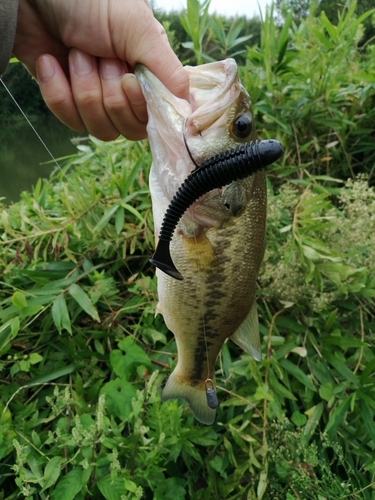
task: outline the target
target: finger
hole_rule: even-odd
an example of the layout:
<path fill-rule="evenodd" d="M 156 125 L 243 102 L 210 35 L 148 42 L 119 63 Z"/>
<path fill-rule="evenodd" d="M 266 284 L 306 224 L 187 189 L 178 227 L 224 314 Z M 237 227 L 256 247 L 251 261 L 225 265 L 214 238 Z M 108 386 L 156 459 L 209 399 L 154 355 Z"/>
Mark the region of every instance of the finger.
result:
<path fill-rule="evenodd" d="M 63 70 L 60 65 L 54 57 L 48 54 L 44 54 L 39 57 L 36 62 L 36 75 L 42 96 L 48 107 L 55 115 L 59 120 L 74 130 L 78 132 L 86 130 L 86 127 L 81 119 L 72 94 L 70 85 Z"/>
<path fill-rule="evenodd" d="M 152 13 L 152 8 L 148 0 L 144 0 L 144 2 L 151 11 Z"/>
<path fill-rule="evenodd" d="M 143 123 L 139 121 L 127 96 L 122 87 L 122 79 L 128 75 L 123 76 L 127 71 L 126 64 L 117 59 L 101 58 L 99 62 L 104 107 L 107 114 L 118 131 L 129 139 L 138 140 L 146 137 L 145 123 L 147 120 L 147 112 L 145 117 L 143 115 Z M 143 96 L 139 87 L 139 91 L 145 107 Z M 135 80 L 135 76 L 131 75 Z"/>
<path fill-rule="evenodd" d="M 124 21 L 123 16 L 119 15 L 115 19 L 111 21 L 109 28 L 113 38 L 113 42 L 118 58 L 127 61 L 133 68 L 138 63 L 144 64 L 172 93 L 181 98 L 188 99 L 189 95 L 189 78 L 181 63 L 171 48 L 165 31 L 161 24 L 154 18 L 152 13 L 144 2 L 132 2 L 127 12 L 126 25 L 133 28 L 124 32 L 122 25 Z"/>
<path fill-rule="evenodd" d="M 140 86 L 137 79 L 133 73 L 127 73 L 122 78 L 122 88 L 126 95 L 131 105 L 133 112 L 136 117 L 141 123 L 146 124 L 148 119 L 146 102 Z"/>
<path fill-rule="evenodd" d="M 141 56 L 143 59 L 143 64 L 176 96 L 184 99 L 189 100 L 189 76 L 176 55 L 171 49 L 167 35 L 163 26 L 155 19 L 151 31 L 149 34 L 148 50 L 144 51 L 145 44 L 140 45 Z"/>
<path fill-rule="evenodd" d="M 102 140 L 107 141 L 118 138 L 119 132 L 109 117 L 104 107 L 102 87 L 96 58 L 82 51 L 76 49 L 72 49 L 69 54 L 69 63 L 72 91 L 74 100 L 81 118 L 90 134 Z"/>

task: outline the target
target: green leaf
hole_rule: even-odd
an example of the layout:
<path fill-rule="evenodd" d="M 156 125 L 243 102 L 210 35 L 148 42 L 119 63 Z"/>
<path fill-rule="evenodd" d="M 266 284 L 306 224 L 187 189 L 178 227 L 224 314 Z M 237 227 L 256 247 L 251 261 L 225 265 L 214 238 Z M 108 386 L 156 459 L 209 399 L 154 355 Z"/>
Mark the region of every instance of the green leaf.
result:
<path fill-rule="evenodd" d="M 261 500 L 263 497 L 267 489 L 268 483 L 268 471 L 267 462 L 265 462 L 265 466 L 264 470 L 261 471 L 257 488 L 257 499 Z"/>
<path fill-rule="evenodd" d="M 80 493 L 84 486 L 83 471 L 81 468 L 75 468 L 69 472 L 59 481 L 54 489 L 51 494 L 51 500 L 73 500 L 79 492 Z"/>
<path fill-rule="evenodd" d="M 324 348 L 323 355 L 324 357 L 337 371 L 347 382 L 351 382 L 354 387 L 358 387 L 358 381 L 356 377 L 353 373 L 348 367 L 345 363 L 345 360 L 341 358 L 341 359 L 336 355 Z"/>
<path fill-rule="evenodd" d="M 108 223 L 109 221 L 117 211 L 119 209 L 119 205 L 113 205 L 106 210 L 104 214 L 98 222 L 93 231 L 98 233 L 102 232 L 105 227 Z"/>
<path fill-rule="evenodd" d="M 321 15 L 320 18 L 322 23 L 324 27 L 327 31 L 332 41 L 336 42 L 337 38 L 337 29 L 328 19 L 324 11 L 320 13 L 322 14 Z"/>
<path fill-rule="evenodd" d="M 172 478 L 167 478 L 160 482 L 159 483 L 154 493 L 154 500 L 186 500 L 186 489 L 183 487 L 184 481 L 178 477 L 170 477 Z"/>
<path fill-rule="evenodd" d="M 291 419 L 294 424 L 298 427 L 301 427 L 306 424 L 307 419 L 306 415 L 303 414 L 298 411 L 294 411 L 296 412 L 293 412 Z"/>
<path fill-rule="evenodd" d="M 69 314 L 66 304 L 64 293 L 60 293 L 54 301 L 52 307 L 52 316 L 54 323 L 60 334 L 63 328 L 72 334 L 72 330 L 71 325 Z"/>
<path fill-rule="evenodd" d="M 126 479 L 125 478 L 124 484 L 125 488 L 129 491 L 135 493 L 137 489 L 137 484 L 130 480 Z"/>
<path fill-rule="evenodd" d="M 43 358 L 40 354 L 36 353 L 31 353 L 29 357 L 29 360 L 32 365 L 36 364 L 42 361 L 43 359 Z"/>
<path fill-rule="evenodd" d="M 304 413 L 308 416 L 308 420 L 304 428 L 303 433 L 303 437 L 302 441 L 305 443 L 309 442 L 317 426 L 318 425 L 324 409 L 324 405 L 322 402 L 317 405 L 309 409 Z"/>
<path fill-rule="evenodd" d="M 20 326 L 19 318 L 15 317 L 7 322 L 0 326 L 0 355 L 4 350 L 9 348 L 9 341 L 17 336 Z"/>
<path fill-rule="evenodd" d="M 30 361 L 28 360 L 21 360 L 19 363 L 20 370 L 25 372 L 29 372 L 30 370 Z"/>
<path fill-rule="evenodd" d="M 100 394 L 105 394 L 105 406 L 110 417 L 113 415 L 126 422 L 132 409 L 132 398 L 136 398 L 136 391 L 135 387 L 123 378 L 116 378 L 116 379 L 106 383 L 101 389 Z"/>
<path fill-rule="evenodd" d="M 372 360 L 367 363 L 361 375 L 360 380 L 361 385 L 365 386 L 365 385 L 369 379 L 373 377 L 373 373 L 375 372 L 375 355 Z"/>
<path fill-rule="evenodd" d="M 296 401 L 297 399 L 292 393 L 279 382 L 272 369 L 270 369 L 269 372 L 269 383 L 271 388 L 273 389 L 274 393 L 284 398 L 284 397 L 292 400 Z"/>
<path fill-rule="evenodd" d="M 91 300 L 84 290 L 77 284 L 73 283 L 68 289 L 70 294 L 76 301 L 84 311 L 96 321 L 100 323 L 100 319 L 97 311 Z"/>
<path fill-rule="evenodd" d="M 121 350 L 115 350 L 111 352 L 110 357 L 111 366 L 116 374 L 120 377 L 128 378 L 135 374 L 138 367 L 143 365 L 149 369 L 152 369 L 151 361 L 142 348 L 136 344 L 131 336 L 127 336 L 124 340 L 120 341 L 118 345 Z M 123 355 L 121 351 L 125 353 Z"/>
<path fill-rule="evenodd" d="M 121 205 L 122 207 L 133 215 L 145 226 L 147 225 L 146 221 L 140 213 L 140 212 L 130 205 L 126 203 L 122 203 Z"/>
<path fill-rule="evenodd" d="M 105 500 L 121 500 L 125 493 L 124 479 L 120 477 L 112 478 L 108 475 L 106 476 L 102 476 L 97 483 L 98 488 L 103 496 Z"/>
<path fill-rule="evenodd" d="M 352 347 L 366 347 L 366 343 L 358 339 L 348 337 L 344 337 L 340 335 L 332 335 L 323 338 L 323 343 L 325 344 L 332 345 L 336 345 L 340 347 L 344 350 L 345 350 Z"/>
<path fill-rule="evenodd" d="M 351 398 L 347 397 L 338 404 L 333 410 L 330 415 L 329 420 L 326 426 L 325 431 L 331 439 L 334 437 L 345 416 L 350 404 L 350 399 Z"/>
<path fill-rule="evenodd" d="M 290 361 L 286 359 L 284 359 L 280 361 L 280 365 L 293 376 L 309 389 L 315 392 L 316 392 L 316 388 L 313 383 L 312 381 L 303 371 Z"/>
<path fill-rule="evenodd" d="M 14 306 L 21 310 L 22 309 L 26 308 L 28 306 L 28 302 L 25 296 L 22 292 L 18 291 L 17 291 L 12 295 L 12 299 L 11 299 Z"/>
<path fill-rule="evenodd" d="M 361 413 L 363 421 L 371 439 L 373 441 L 373 445 L 375 445 L 375 429 L 374 414 L 374 410 L 370 408 L 366 402 L 362 400 L 360 402 Z"/>
<path fill-rule="evenodd" d="M 333 387 L 331 383 L 327 382 L 320 387 L 319 392 L 320 397 L 328 402 L 332 398 L 333 394 Z"/>
<path fill-rule="evenodd" d="M 54 456 L 47 464 L 44 470 L 44 480 L 45 482 L 42 491 L 44 491 L 50 487 L 55 484 L 61 472 L 61 464 L 66 460 L 62 457 L 58 456 Z"/>
<path fill-rule="evenodd" d="M 33 444 L 39 449 L 41 448 L 41 439 L 38 433 L 33 430 L 31 434 Z"/>
<path fill-rule="evenodd" d="M 256 390 L 254 395 L 255 399 L 260 401 L 264 399 L 266 399 L 269 401 L 274 401 L 274 398 L 272 394 L 269 390 L 269 387 L 265 384 L 262 386 L 258 386 Z"/>
<path fill-rule="evenodd" d="M 313 28 L 311 28 L 311 32 L 319 39 L 321 43 L 323 43 L 328 50 L 332 50 L 334 48 L 334 44 L 331 41 L 331 40 L 324 36 L 324 34 L 317 29 Z"/>
<path fill-rule="evenodd" d="M 38 266 L 34 269 L 22 269 L 20 272 L 22 275 L 27 276 L 35 282 L 39 282 L 43 284 L 48 280 L 54 280 L 52 281 L 63 279 L 74 269 L 76 265 L 72 262 L 59 261 L 57 262 L 47 262 L 42 264 Z"/>
<path fill-rule="evenodd" d="M 116 213 L 115 220 L 115 227 L 116 233 L 118 236 L 121 232 L 123 228 L 124 224 L 124 208 L 120 206 Z"/>
<path fill-rule="evenodd" d="M 26 388 L 35 385 L 43 384 L 59 378 L 70 374 L 74 372 L 76 368 L 75 364 L 71 364 L 44 374 L 29 381 L 25 384 Z"/>

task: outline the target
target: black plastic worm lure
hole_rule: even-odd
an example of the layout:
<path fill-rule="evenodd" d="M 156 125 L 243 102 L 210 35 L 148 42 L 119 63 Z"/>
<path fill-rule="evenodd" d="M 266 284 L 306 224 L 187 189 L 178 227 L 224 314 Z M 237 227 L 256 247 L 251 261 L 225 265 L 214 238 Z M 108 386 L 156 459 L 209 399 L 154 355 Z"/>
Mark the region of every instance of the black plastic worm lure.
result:
<path fill-rule="evenodd" d="M 179 280 L 183 279 L 173 263 L 170 253 L 170 243 L 176 226 L 186 210 L 199 198 L 213 189 L 221 188 L 233 182 L 250 176 L 272 164 L 280 158 L 283 152 L 283 146 L 276 140 L 263 140 L 243 144 L 214 156 L 193 170 L 179 188 L 170 203 L 164 217 L 159 236 L 158 244 L 150 262 L 167 274 Z"/>

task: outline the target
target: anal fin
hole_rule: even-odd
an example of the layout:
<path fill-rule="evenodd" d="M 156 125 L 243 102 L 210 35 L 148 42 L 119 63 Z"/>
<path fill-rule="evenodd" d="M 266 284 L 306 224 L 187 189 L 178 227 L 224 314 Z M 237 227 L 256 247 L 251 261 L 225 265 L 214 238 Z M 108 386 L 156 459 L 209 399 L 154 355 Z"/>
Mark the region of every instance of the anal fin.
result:
<path fill-rule="evenodd" d="M 256 300 L 254 300 L 251 308 L 247 316 L 243 322 L 239 327 L 229 338 L 238 345 L 248 354 L 257 361 L 261 361 L 261 352 L 259 330 L 258 315 L 257 311 Z"/>

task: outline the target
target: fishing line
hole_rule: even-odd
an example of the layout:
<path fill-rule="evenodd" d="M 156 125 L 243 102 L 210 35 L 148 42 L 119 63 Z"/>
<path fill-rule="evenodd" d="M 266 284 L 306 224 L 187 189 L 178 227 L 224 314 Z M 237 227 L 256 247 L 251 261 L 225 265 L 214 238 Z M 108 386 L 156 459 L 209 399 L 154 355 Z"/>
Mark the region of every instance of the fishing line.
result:
<path fill-rule="evenodd" d="M 18 103 L 6 85 L 4 81 L 0 77 L 0 81 L 7 92 L 18 109 L 39 140 L 50 156 L 59 169 L 63 172 L 61 167 L 39 134 Z M 63 174 L 64 176 L 65 178 L 65 174 Z"/>
<path fill-rule="evenodd" d="M 200 279 L 200 303 L 201 307 L 202 327 L 205 345 L 206 354 L 207 370 L 207 377 L 205 381 L 206 398 L 208 406 L 212 409 L 216 409 L 218 405 L 218 400 L 215 389 L 214 384 L 210 376 L 210 366 L 208 350 L 208 346 L 206 330 L 204 310 L 203 303 L 203 289 L 202 285 L 203 281 Z M 197 253 L 198 257 L 197 263 L 198 265 L 198 275 L 202 276 L 199 258 L 199 249 Z M 198 250 L 198 245 L 195 233 L 194 235 L 194 240 Z"/>
<path fill-rule="evenodd" d="M 183 132 L 183 138 L 185 146 L 190 158 L 197 169 L 199 167 L 195 161 L 189 148 L 187 143 L 186 134 L 186 125 L 188 118 L 187 116 L 184 121 Z"/>
<path fill-rule="evenodd" d="M 69 184 L 69 180 L 59 163 L 50 150 L 40 135 L 18 103 L 10 91 L 5 83 L 1 77 L 0 81 L 5 89 L 20 112 L 28 124 L 51 158 L 62 174 L 67 183 Z M 111 241 L 110 243 L 116 254 L 123 263 L 131 276 L 131 271 L 129 267 L 124 260 L 119 252 Z M 92 216 L 96 223 L 98 223 L 100 219 L 92 212 Z"/>
<path fill-rule="evenodd" d="M 219 404 L 214 384 L 210 376 L 210 368 L 207 337 L 205 325 L 205 320 L 203 302 L 203 288 L 204 287 L 200 286 L 201 302 L 201 308 L 202 322 L 204 338 L 206 352 L 207 370 L 207 377 L 205 381 L 206 398 L 207 404 L 211 409 L 216 409 Z M 186 126 L 188 118 L 187 116 L 184 121 L 183 132 L 183 138 L 186 149 L 192 162 L 198 170 L 199 167 L 194 158 L 188 146 L 186 135 Z M 198 259 L 198 272 L 201 277 L 201 272 L 200 263 Z M 196 235 L 194 235 L 195 244 L 198 245 L 197 242 Z"/>
<path fill-rule="evenodd" d="M 205 324 L 205 320 L 203 302 L 203 288 L 200 284 L 201 306 L 201 311 L 203 332 L 206 352 L 207 372 L 207 377 L 205 381 L 205 385 L 207 405 L 212 409 L 216 409 L 219 403 L 213 381 L 210 377 L 210 368 L 207 337 Z M 199 168 L 198 164 L 196 163 L 188 146 L 186 135 L 186 125 L 188 118 L 187 116 L 184 121 L 183 132 L 183 138 L 186 149 L 192 162 L 196 168 Z M 198 258 L 198 273 L 200 277 L 201 275 L 200 262 Z M 198 242 L 197 244 L 196 234 L 194 234 L 194 238 L 195 244 L 198 249 Z"/>
<path fill-rule="evenodd" d="M 200 302 L 201 308 L 202 326 L 204 337 L 206 353 L 207 369 L 207 378 L 209 378 L 209 367 L 210 369 L 209 362 L 208 347 L 206 331 L 205 320 L 203 302 L 203 287 L 201 286 L 202 280 L 200 280 Z M 198 270 L 198 275 L 202 277 L 201 270 L 199 256 L 199 249 L 196 236 L 194 233 L 194 239 L 198 252 L 197 251 L 198 260 L 197 258 Z"/>
<path fill-rule="evenodd" d="M 202 323 L 205 345 L 206 352 L 207 370 L 207 378 L 205 382 L 206 388 L 206 397 L 208 393 L 207 381 L 211 381 L 213 386 L 212 380 L 208 377 L 210 377 L 209 370 L 210 367 L 209 362 L 208 347 L 206 331 L 205 324 L 205 320 L 203 302 L 203 289 L 200 285 L 201 305 L 201 309 Z M 198 166 L 193 157 L 188 145 L 186 137 L 186 126 L 188 118 L 187 116 L 184 121 L 183 130 L 183 138 L 185 146 L 191 160 L 197 169 Z M 200 277 L 201 275 L 200 262 L 198 258 L 198 273 Z M 196 237 L 196 234 L 194 234 L 194 238 L 195 244 L 198 250 L 198 245 Z M 208 396 L 207 401 L 208 403 Z M 198 254 L 199 256 L 199 251 Z"/>

